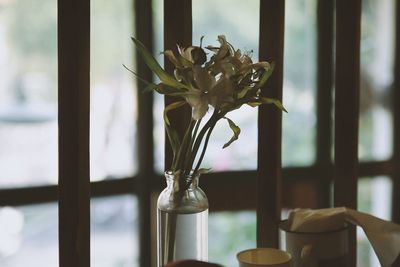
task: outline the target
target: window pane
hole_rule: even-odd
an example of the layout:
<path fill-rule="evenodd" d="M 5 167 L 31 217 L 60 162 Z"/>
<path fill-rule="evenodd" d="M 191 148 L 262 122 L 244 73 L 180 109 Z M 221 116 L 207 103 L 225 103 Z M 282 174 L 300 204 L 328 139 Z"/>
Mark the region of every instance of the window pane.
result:
<path fill-rule="evenodd" d="M 0 148 L 0 187 L 10 187 L 53 183 L 57 182 L 57 58 L 56 52 L 57 18 L 57 1 L 53 0 L 16 0 L 12 1 L 0 1 Z"/>
<path fill-rule="evenodd" d="M 283 113 L 283 129 L 282 160 L 284 166 L 303 165 L 310 165 L 315 159 L 315 122 L 316 124 L 315 110 L 316 52 L 316 0 L 286 0 L 285 30 L 284 71 L 284 85 L 283 96 L 284 104 L 289 113 Z"/>
<path fill-rule="evenodd" d="M 164 105 L 164 96 L 156 93 L 154 95 L 154 106 L 153 113 L 154 125 L 153 136 L 154 144 L 155 170 L 161 173 L 165 172 L 164 171 L 164 161 L 165 157 L 164 153 L 165 135 L 163 115 Z M 164 1 L 160 0 L 152 0 L 153 4 L 153 15 L 154 31 L 153 35 L 154 41 L 154 48 L 153 55 L 160 64 L 162 66 L 164 66 L 164 57 L 161 53 L 164 49 L 164 42 L 163 38 L 164 34 L 164 26 L 163 15 Z M 153 74 L 154 79 L 157 80 L 159 79 Z"/>
<path fill-rule="evenodd" d="M 56 203 L 13 208 L 9 207 L 0 207 L 0 267 L 18 267 L 22 266 L 39 267 L 51 267 L 58 266 L 58 208 Z M 138 244 L 137 239 L 137 201 L 135 196 L 119 196 L 117 197 L 97 198 L 92 200 L 91 207 L 91 261 L 94 266 L 103 267 L 113 267 L 118 266 L 125 267 L 133 267 L 138 266 L 137 259 Z"/>
<path fill-rule="evenodd" d="M 45 204 L 15 208 L 13 207 L 0 207 L 0 266 L 5 267 L 19 267 L 23 266 L 38 267 L 51 267 L 58 266 L 58 209 L 56 204 Z"/>
<path fill-rule="evenodd" d="M 131 0 L 117 0 L 113 1 L 101 0 L 92 0 L 91 5 L 91 180 L 131 176 L 136 172 L 135 147 L 136 93 L 133 89 L 134 81 L 132 76 L 122 65 L 132 67 L 133 57 L 133 45 L 131 41 L 133 21 L 133 4 Z"/>
<path fill-rule="evenodd" d="M 390 177 L 376 177 L 372 178 L 364 178 L 359 181 L 358 186 L 358 210 L 362 211 L 386 220 L 390 220 L 391 216 L 391 201 L 392 183 Z M 379 267 L 380 265 L 378 260 L 364 232 L 358 226 L 357 230 L 358 252 L 358 267 Z"/>
<path fill-rule="evenodd" d="M 203 43 L 205 45 L 213 45 L 218 46 L 217 39 L 218 35 L 225 35 L 228 41 L 237 49 L 250 52 L 253 49 L 252 57 L 253 61 L 258 61 L 259 8 L 259 1 L 242 1 L 222 0 L 218 1 L 208 0 L 195 0 L 193 3 L 193 44 L 199 45 L 201 36 L 205 36 Z M 211 136 L 206 155 L 202 164 L 207 168 L 211 168 L 215 171 L 250 169 L 255 169 L 257 165 L 257 108 L 252 108 L 244 106 L 238 110 L 232 112 L 226 115 L 235 122 L 241 129 L 241 133 L 239 139 L 233 143 L 226 149 L 222 149 L 223 145 L 231 139 L 232 133 L 226 121 L 222 120 L 217 124 Z"/>
<path fill-rule="evenodd" d="M 256 215 L 254 211 L 243 211 L 239 212 L 216 212 L 210 213 L 209 220 L 209 261 L 221 264 L 225 266 L 237 266 L 236 254 L 243 250 L 256 247 Z"/>
<path fill-rule="evenodd" d="M 155 164 L 154 169 L 163 174 L 164 170 L 165 152 L 164 153 L 165 141 L 165 135 L 163 115 L 164 105 L 164 96 L 158 94 L 154 94 L 154 106 L 153 110 L 154 122 L 154 128 L 153 132 L 155 153 L 154 152 L 155 160 Z"/>
<path fill-rule="evenodd" d="M 91 257 L 92 265 L 98 267 L 138 267 L 138 256 L 137 215 L 137 201 L 136 197 L 126 195 L 121 196 L 91 199 Z"/>
<path fill-rule="evenodd" d="M 381 1 L 367 0 L 363 0 L 362 26 L 361 31 L 362 36 L 361 45 L 361 88 L 359 140 L 359 156 L 361 160 L 384 160 L 389 158 L 392 153 L 392 129 L 391 100 L 390 93 L 393 81 L 394 35 L 394 0 L 385 0 Z"/>

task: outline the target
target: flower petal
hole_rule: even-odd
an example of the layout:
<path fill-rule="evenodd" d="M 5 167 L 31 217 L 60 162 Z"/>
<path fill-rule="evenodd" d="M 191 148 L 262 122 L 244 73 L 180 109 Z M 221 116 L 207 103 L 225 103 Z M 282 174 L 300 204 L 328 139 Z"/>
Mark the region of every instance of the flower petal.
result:
<path fill-rule="evenodd" d="M 181 63 L 178 60 L 175 56 L 172 50 L 165 50 L 163 53 L 169 60 L 171 62 L 176 66 L 174 67 L 182 67 Z"/>
<path fill-rule="evenodd" d="M 215 84 L 216 82 L 215 77 L 210 74 L 207 69 L 198 65 L 194 65 L 196 66 L 193 66 L 193 73 L 194 79 L 198 87 L 201 91 L 206 92 L 210 90 Z"/>
<path fill-rule="evenodd" d="M 202 118 L 206 114 L 208 110 L 209 102 L 207 97 L 202 91 L 195 89 L 193 89 L 188 92 L 185 95 L 186 102 L 192 107 L 192 117 L 194 120 L 198 120 Z"/>

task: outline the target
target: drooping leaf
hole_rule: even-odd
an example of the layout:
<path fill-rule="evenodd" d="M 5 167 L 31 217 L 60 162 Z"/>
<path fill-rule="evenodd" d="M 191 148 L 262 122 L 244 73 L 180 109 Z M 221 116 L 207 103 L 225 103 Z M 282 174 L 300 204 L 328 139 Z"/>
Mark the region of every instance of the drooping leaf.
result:
<path fill-rule="evenodd" d="M 187 87 L 183 84 L 179 82 L 162 69 L 158 62 L 157 62 L 153 56 L 140 41 L 135 38 L 131 37 L 135 45 L 146 64 L 159 78 L 164 84 L 174 87 L 179 88 L 185 88 Z"/>
<path fill-rule="evenodd" d="M 278 99 L 263 97 L 259 97 L 260 100 L 262 104 L 272 104 L 274 105 L 279 109 L 287 113 L 287 111 L 282 104 L 281 101 L 277 100 Z"/>
<path fill-rule="evenodd" d="M 233 132 L 233 135 L 229 141 L 225 144 L 224 144 L 223 148 L 225 148 L 229 146 L 232 143 L 238 139 L 240 134 L 241 130 L 232 120 L 226 117 L 224 117 L 228 122 L 230 127 Z"/>
<path fill-rule="evenodd" d="M 252 107 L 256 107 L 261 105 L 262 104 L 261 101 L 250 101 L 252 102 L 247 102 L 246 104 Z"/>
<path fill-rule="evenodd" d="M 165 106 L 164 113 L 164 120 L 166 125 L 170 126 L 170 122 L 168 118 L 168 112 L 169 112 L 182 106 L 186 104 L 186 102 L 184 101 L 178 101 L 170 104 L 166 107 Z"/>
<path fill-rule="evenodd" d="M 273 98 L 263 97 L 259 97 L 256 99 L 254 99 L 246 103 L 248 105 L 252 107 L 256 107 L 261 105 L 264 104 L 272 104 L 278 108 L 279 109 L 287 113 L 287 111 L 279 100 Z"/>

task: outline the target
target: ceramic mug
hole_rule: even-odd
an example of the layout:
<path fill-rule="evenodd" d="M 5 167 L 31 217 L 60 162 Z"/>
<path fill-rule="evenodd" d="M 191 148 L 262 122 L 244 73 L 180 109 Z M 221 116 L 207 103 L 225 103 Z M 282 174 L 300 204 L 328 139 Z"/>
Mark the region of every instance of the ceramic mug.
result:
<path fill-rule="evenodd" d="M 291 231 L 289 228 L 288 221 L 286 220 L 280 223 L 279 228 L 285 232 L 285 245 L 284 249 L 292 255 L 294 267 L 338 267 L 336 266 L 346 267 L 350 266 L 348 258 L 349 253 L 348 238 L 348 227 L 343 227 L 339 229 L 325 232 L 307 232 Z"/>
<path fill-rule="evenodd" d="M 240 252 L 236 255 L 239 262 L 239 267 L 292 267 L 292 259 L 290 254 L 284 251 L 278 249 L 270 248 L 254 248 L 256 249 L 251 249 Z"/>

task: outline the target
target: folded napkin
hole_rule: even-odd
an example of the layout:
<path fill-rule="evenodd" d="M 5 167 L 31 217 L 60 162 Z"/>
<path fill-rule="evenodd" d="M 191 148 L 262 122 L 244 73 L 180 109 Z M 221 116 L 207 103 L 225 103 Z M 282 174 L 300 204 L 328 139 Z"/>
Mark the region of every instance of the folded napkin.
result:
<path fill-rule="evenodd" d="M 377 256 L 380 262 L 383 267 L 390 267 L 400 255 L 400 225 L 389 222 L 367 214 L 343 207 L 334 208 L 314 210 L 306 209 L 297 209 L 291 212 L 288 218 L 290 230 L 294 231 L 309 232 L 320 232 L 340 229 L 348 223 L 359 226 L 363 229 Z"/>

